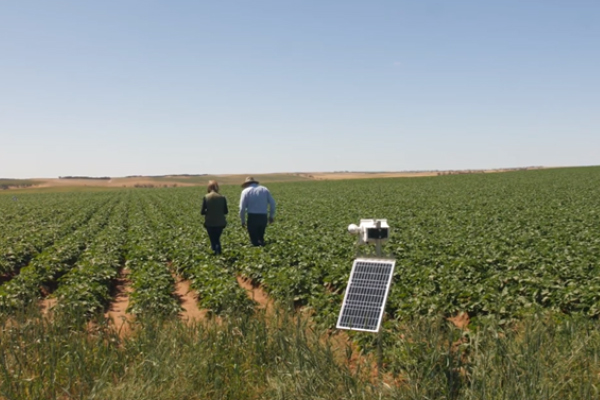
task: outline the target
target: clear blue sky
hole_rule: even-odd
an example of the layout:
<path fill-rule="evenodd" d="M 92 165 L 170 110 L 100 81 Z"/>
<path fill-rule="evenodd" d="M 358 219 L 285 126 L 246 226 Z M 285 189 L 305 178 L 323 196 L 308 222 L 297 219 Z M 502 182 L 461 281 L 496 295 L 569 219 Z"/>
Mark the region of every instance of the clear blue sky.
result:
<path fill-rule="evenodd" d="M 19 0 L 0 3 L 0 177 L 17 178 L 69 175 L 112 176 L 183 173 L 249 173 L 352 170 L 357 171 L 387 171 L 546 166 L 600 165 L 600 0 L 312 1 L 308 0 L 236 1 L 163 0 L 37 1 Z"/>

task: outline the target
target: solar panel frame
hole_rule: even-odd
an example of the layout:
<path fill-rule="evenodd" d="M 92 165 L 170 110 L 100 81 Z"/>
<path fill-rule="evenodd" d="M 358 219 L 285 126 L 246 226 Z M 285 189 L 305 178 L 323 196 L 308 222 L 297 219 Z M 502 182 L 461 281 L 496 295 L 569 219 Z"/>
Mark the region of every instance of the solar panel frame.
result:
<path fill-rule="evenodd" d="M 370 332 L 379 332 L 392 280 L 396 260 L 376 258 L 358 258 L 354 261 L 336 327 L 342 329 Z"/>

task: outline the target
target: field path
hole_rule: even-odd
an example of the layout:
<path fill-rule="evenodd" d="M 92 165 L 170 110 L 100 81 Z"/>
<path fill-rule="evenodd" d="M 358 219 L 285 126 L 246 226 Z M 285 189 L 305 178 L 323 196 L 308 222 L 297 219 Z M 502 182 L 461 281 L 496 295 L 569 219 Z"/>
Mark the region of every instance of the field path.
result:
<path fill-rule="evenodd" d="M 180 314 L 183 320 L 190 322 L 203 321 L 207 318 L 208 310 L 199 308 L 197 304 L 197 295 L 190 287 L 190 281 L 181 279 L 176 279 L 175 292 L 180 299 L 182 308 L 184 309 Z"/>
<path fill-rule="evenodd" d="M 133 290 L 130 282 L 127 276 L 129 272 L 123 270 L 117 280 L 116 290 L 116 294 L 112 303 L 111 303 L 105 316 L 111 320 L 116 331 L 123 335 L 130 332 L 130 322 L 134 319 L 132 315 L 126 312 L 129 305 L 129 295 Z"/>
<path fill-rule="evenodd" d="M 40 299 L 39 305 L 41 313 L 45 316 L 49 316 L 52 310 L 57 303 L 57 299 L 52 297 L 46 297 L 41 300 Z"/>
<path fill-rule="evenodd" d="M 267 315 L 272 315 L 274 308 L 274 302 L 263 289 L 259 286 L 254 286 L 250 280 L 242 276 L 238 276 L 237 279 L 238 283 L 241 287 L 247 291 L 248 297 L 257 302 L 259 309 L 264 309 Z"/>

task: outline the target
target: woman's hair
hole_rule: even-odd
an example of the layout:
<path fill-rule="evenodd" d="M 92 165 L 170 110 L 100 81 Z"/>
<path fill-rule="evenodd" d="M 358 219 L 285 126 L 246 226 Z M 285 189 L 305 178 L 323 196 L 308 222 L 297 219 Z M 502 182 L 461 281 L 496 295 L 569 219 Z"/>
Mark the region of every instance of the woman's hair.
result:
<path fill-rule="evenodd" d="M 219 192 L 219 186 L 216 180 L 210 180 L 208 183 L 207 192 L 211 193 L 210 192 L 212 191 Z"/>

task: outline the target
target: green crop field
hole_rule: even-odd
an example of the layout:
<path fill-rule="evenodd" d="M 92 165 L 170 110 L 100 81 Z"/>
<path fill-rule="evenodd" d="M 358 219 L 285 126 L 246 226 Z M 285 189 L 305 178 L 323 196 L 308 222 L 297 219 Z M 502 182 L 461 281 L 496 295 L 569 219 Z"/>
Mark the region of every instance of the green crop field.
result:
<path fill-rule="evenodd" d="M 117 279 L 126 271 L 131 285 L 129 312 L 143 319 L 175 317 L 182 307 L 174 293 L 176 277 L 188 280 L 198 295 L 198 305 L 231 322 L 256 317 L 256 305 L 237 283 L 236 276 L 245 276 L 264 289 L 285 310 L 303 310 L 309 316 L 314 329 L 331 330 L 335 324 L 357 247 L 345 227 L 364 218 L 387 218 L 392 231 L 383 251 L 397 260 L 392 288 L 388 299 L 383 331 L 385 371 L 407 384 L 396 387 L 394 393 L 360 385 L 362 394 L 408 398 L 491 398 L 491 390 L 526 398 L 549 398 L 557 393 L 563 398 L 598 398 L 598 367 L 592 360 L 600 354 L 596 324 L 600 311 L 600 167 L 591 167 L 402 179 L 372 179 L 348 181 L 310 181 L 267 184 L 279 205 L 275 223 L 267 229 L 267 247 L 252 248 L 236 214 L 241 187 L 223 185 L 231 210 L 223 237 L 223 255 L 212 256 L 199 210 L 204 188 L 121 189 L 101 191 L 0 193 L 0 311 L 4 324 L 22 317 L 44 297 L 56 299 L 55 320 L 85 321 L 100 318 L 114 299 Z M 26 384 L 15 379 L 15 355 L 8 355 L 5 339 L 0 339 L 0 397 L 12 398 Z M 510 375 L 517 383 L 534 365 L 542 369 L 558 363 L 562 369 L 538 373 L 540 387 L 501 384 Z M 464 311 L 470 319 L 469 331 L 457 331 L 443 321 Z M 535 360 L 536 352 L 519 346 L 525 343 L 545 344 L 552 360 Z M 376 336 L 365 334 L 350 335 L 366 353 L 373 348 Z M 270 398 L 287 398 L 264 387 L 251 395 Z M 427 357 L 428 351 L 439 351 L 440 342 L 450 347 L 439 353 L 440 366 Z M 403 392 L 413 384 L 421 390 L 426 382 L 440 397 L 422 391 Z M 512 340 L 504 346 L 486 335 L 492 331 Z M 87 382 L 85 388 L 75 385 L 81 396 L 91 394 L 95 384 Z M 481 369 L 483 365 L 496 365 L 497 380 L 485 383 L 494 373 Z M 556 373 L 570 375 L 564 386 L 558 385 Z M 218 398 L 224 394 L 213 388 L 210 395 L 188 398 Z M 502 352 L 517 361 L 507 366 L 498 354 Z M 566 351 L 576 345 L 586 347 L 583 354 Z M 280 379 L 289 390 L 298 382 Z M 322 386 L 323 394 L 338 389 Z M 40 399 L 49 395 L 39 386 Z M 519 367 L 526 355 L 533 359 Z M 491 353 L 479 353 L 485 344 Z M 24 379 L 33 379 L 22 370 Z"/>

